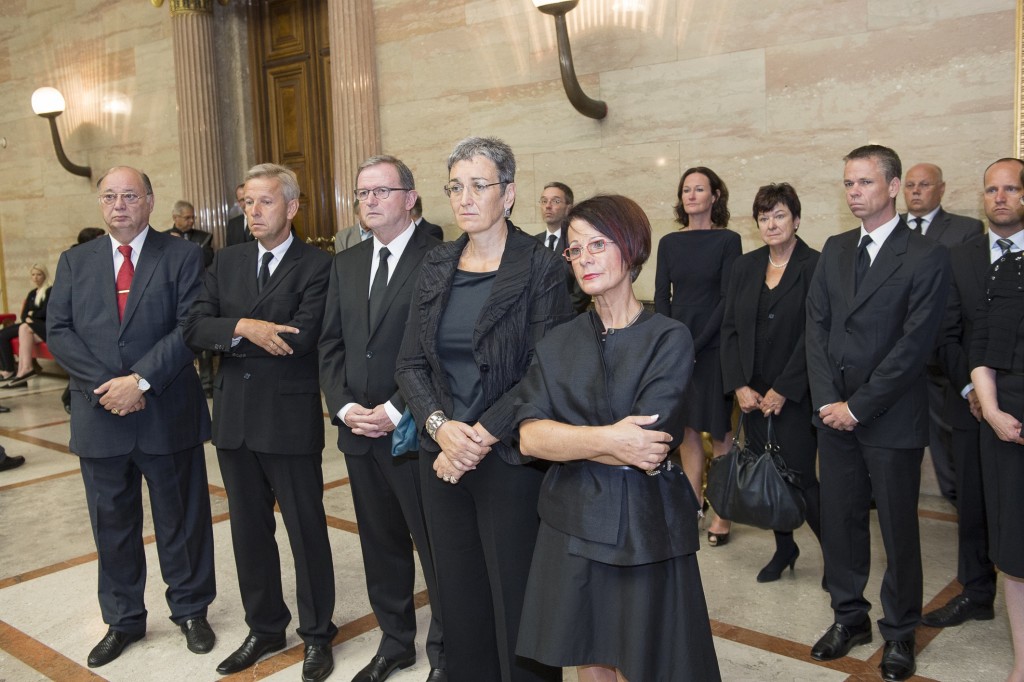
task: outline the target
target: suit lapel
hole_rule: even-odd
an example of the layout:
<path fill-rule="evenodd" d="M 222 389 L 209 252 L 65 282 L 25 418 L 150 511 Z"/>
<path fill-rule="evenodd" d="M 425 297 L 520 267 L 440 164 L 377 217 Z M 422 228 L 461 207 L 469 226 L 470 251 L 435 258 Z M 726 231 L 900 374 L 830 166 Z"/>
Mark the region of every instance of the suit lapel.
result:
<path fill-rule="evenodd" d="M 347 274 L 348 285 L 349 289 L 343 295 L 351 298 L 351 304 L 357 311 L 355 317 L 358 325 L 356 338 L 361 334 L 365 339 L 370 339 L 368 301 L 373 254 L 373 246 L 365 248 L 367 255 L 363 258 L 356 259 Z M 364 248 L 357 243 L 353 248 Z"/>
<path fill-rule="evenodd" d="M 800 281 L 803 271 L 803 261 L 807 258 L 808 252 L 808 248 L 803 241 L 797 238 L 797 242 L 791 257 L 791 266 L 786 268 L 780 281 L 776 288 L 773 298 L 773 307 L 781 301 L 786 299 L 785 293 Z M 740 318 L 743 319 L 752 319 L 750 318 Z"/>
<path fill-rule="evenodd" d="M 300 252 L 305 245 L 297 236 L 293 236 L 293 241 L 287 250 L 271 276 L 262 292 L 257 292 L 255 269 L 255 258 L 253 259 L 252 268 L 248 270 L 251 277 L 246 277 L 255 295 L 253 309 L 275 290 L 286 277 L 290 271 L 296 267 L 301 257 Z M 251 253 L 256 254 L 258 249 L 253 249 Z"/>
<path fill-rule="evenodd" d="M 882 245 L 854 298 L 851 310 L 858 307 L 871 297 L 871 295 L 901 267 L 911 230 L 902 219 Z"/>
<path fill-rule="evenodd" d="M 395 268 L 388 282 L 382 307 L 384 312 L 376 324 L 369 331 L 367 338 L 371 338 L 375 334 L 381 323 L 385 318 L 399 292 L 403 287 L 422 259 L 422 254 L 426 249 L 423 232 L 415 228 L 413 234 Z M 368 288 L 369 268 L 362 280 Z"/>
<path fill-rule="evenodd" d="M 100 284 L 99 295 L 104 301 L 104 310 L 109 319 L 110 328 L 120 327 L 121 321 L 118 316 L 116 286 L 116 280 L 113 268 L 113 253 L 111 245 L 111 238 L 101 238 L 76 247 L 82 249 L 92 249 L 90 260 L 99 274 Z"/>
<path fill-rule="evenodd" d="M 940 208 L 936 214 L 929 228 L 926 236 L 931 239 L 939 241 L 942 235 L 948 228 L 951 220 L 948 214 Z"/>
<path fill-rule="evenodd" d="M 987 234 L 984 239 L 977 240 L 971 259 L 975 281 L 980 292 L 984 292 L 986 288 L 986 280 L 991 264 L 990 248 Z"/>
<path fill-rule="evenodd" d="M 839 237 L 843 240 L 839 255 L 839 267 L 840 287 L 845 296 L 848 308 L 852 308 L 854 301 L 855 278 L 857 251 L 860 234 L 860 229 L 850 231 Z"/>
<path fill-rule="evenodd" d="M 485 303 L 485 307 L 477 323 L 474 335 L 474 343 L 488 333 L 495 324 L 507 314 L 509 309 L 522 295 L 524 289 L 529 286 L 533 259 L 530 252 L 536 241 L 516 228 L 510 226 L 506 245 L 490 295 Z"/>
<path fill-rule="evenodd" d="M 142 247 L 135 270 L 126 304 L 124 315 L 120 325 L 122 332 L 126 327 L 132 318 L 142 296 L 154 274 L 156 267 L 163 255 L 164 246 L 163 235 L 150 228 Z M 116 316 L 116 293 L 114 299 L 114 307 Z"/>

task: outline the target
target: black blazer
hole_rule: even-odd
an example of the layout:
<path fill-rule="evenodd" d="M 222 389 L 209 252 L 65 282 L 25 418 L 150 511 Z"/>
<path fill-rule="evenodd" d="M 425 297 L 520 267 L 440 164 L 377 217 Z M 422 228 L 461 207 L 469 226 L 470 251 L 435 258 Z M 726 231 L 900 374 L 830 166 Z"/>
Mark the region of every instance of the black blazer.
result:
<path fill-rule="evenodd" d="M 225 246 L 230 246 L 243 243 L 254 240 L 251 234 L 246 232 L 245 225 L 245 215 L 238 215 L 228 221 L 225 234 Z"/>
<path fill-rule="evenodd" d="M 52 292 L 52 287 L 47 287 L 45 296 L 42 302 L 38 306 L 35 301 L 37 289 L 32 289 L 27 295 L 21 310 L 20 322 L 28 322 L 31 329 L 45 341 L 46 339 L 46 318 L 49 299 Z"/>
<path fill-rule="evenodd" d="M 880 249 L 858 292 L 854 294 L 854 280 L 860 229 L 854 229 L 829 238 L 823 248 L 808 294 L 806 342 L 808 369 L 815 425 L 825 429 L 817 412 L 823 405 L 845 401 L 859 422 L 853 433 L 860 443 L 871 446 L 899 449 L 920 448 L 928 442 L 928 412 L 925 365 L 934 346 L 943 317 L 949 284 L 949 261 L 947 248 L 910 230 L 902 219 Z"/>
<path fill-rule="evenodd" d="M 421 220 L 416 226 L 417 230 L 439 241 L 444 241 L 444 236 L 443 230 L 440 226 L 430 222 L 424 218 L 421 218 Z"/>
<path fill-rule="evenodd" d="M 977 235 L 984 233 L 984 225 L 980 220 L 961 215 L 948 213 L 940 207 L 927 231 L 925 236 L 949 247 L 965 242 Z M 902 219 L 910 226 L 911 222 L 910 214 L 901 214 Z"/>
<path fill-rule="evenodd" d="M 990 252 L 988 235 L 982 234 L 950 249 L 951 283 L 944 321 L 936 352 L 936 356 L 943 374 L 951 380 L 944 411 L 948 422 L 955 427 L 963 429 L 979 429 L 979 422 L 971 415 L 967 401 L 959 393 L 971 382 L 968 358 L 973 331 L 977 321 L 978 309 L 985 296 L 985 283 L 990 264 Z"/>
<path fill-rule="evenodd" d="M 415 229 L 388 283 L 383 306 L 384 313 L 376 326 L 370 330 L 368 319 L 368 300 L 373 252 L 373 240 L 367 240 L 336 255 L 333 261 L 319 349 L 321 383 L 332 422 L 339 427 L 338 448 L 349 456 L 368 453 L 376 439 L 354 435 L 349 427 L 336 418 L 339 410 L 346 404 L 353 403 L 370 408 L 390 401 L 399 412 L 405 410 L 405 402 L 395 382 L 395 367 L 421 262 L 429 250 L 441 242 L 419 229 Z"/>
<path fill-rule="evenodd" d="M 209 267 L 213 260 L 214 255 L 213 246 L 213 237 L 211 233 L 194 228 L 188 231 L 187 233 L 175 227 L 171 227 L 167 232 L 172 235 L 175 234 L 179 237 L 199 246 L 202 251 L 204 267 Z"/>
<path fill-rule="evenodd" d="M 213 441 L 218 448 L 237 449 L 244 443 L 251 451 L 275 454 L 320 454 L 324 445 L 324 430 L 318 371 L 317 345 L 320 334 L 331 259 L 328 254 L 295 238 L 262 292 L 257 293 L 258 244 L 254 242 L 220 250 L 207 272 L 204 287 L 189 316 L 185 329 L 185 340 L 196 349 L 222 351 L 220 369 L 214 380 Z M 294 352 L 290 355 L 274 356 L 244 338 L 234 348 L 230 344 L 239 318 L 251 318 L 297 327 L 299 334 L 283 336 Z"/>
<path fill-rule="evenodd" d="M 150 228 L 139 255 L 122 322 L 118 317 L 111 237 L 96 239 L 62 253 L 49 299 L 47 347 L 70 376 L 71 401 L 71 451 L 83 457 L 109 457 L 129 454 L 136 448 L 149 455 L 171 454 L 200 444 L 210 436 L 210 416 L 194 365 L 195 355 L 182 338 L 182 326 L 201 287 L 203 269 L 200 251 L 191 244 Z M 108 380 L 136 372 L 150 383 L 145 409 L 123 416 L 115 416 L 101 407 L 93 390 Z"/>
<path fill-rule="evenodd" d="M 571 318 L 571 311 L 565 286 L 564 269 L 558 258 L 537 240 L 510 225 L 506 244 L 492 289 L 475 327 L 473 354 L 481 375 L 481 384 L 488 407 L 479 421 L 500 442 L 491 447 L 504 461 L 519 463 L 519 450 L 500 441 L 511 436 L 514 428 L 514 399 L 509 390 L 520 381 L 529 366 L 536 342 L 551 328 Z M 457 240 L 443 243 L 431 251 L 423 261 L 396 370 L 396 380 L 420 428 L 420 449 L 435 453 L 440 449 L 423 427 L 428 416 L 439 409 L 449 416 L 453 410 L 453 401 L 437 347 L 438 330 L 460 257 L 469 239 L 464 235 Z"/>
<path fill-rule="evenodd" d="M 804 401 L 808 394 L 808 384 L 805 345 L 805 305 L 807 293 L 820 254 L 798 237 L 787 268 L 775 290 L 775 298 L 766 332 L 769 348 L 764 351 L 765 374 L 762 378 L 772 383 L 772 388 L 788 400 L 799 403 Z M 734 261 L 726 297 L 720 344 L 722 361 L 723 387 L 728 392 L 749 384 L 754 372 L 755 337 L 759 300 L 769 261 L 769 248 L 765 246 L 739 257 Z"/>
<path fill-rule="evenodd" d="M 556 246 L 556 254 L 561 259 L 566 270 L 566 284 L 572 308 L 577 315 L 583 313 L 589 308 L 592 298 L 581 289 L 573 271 L 572 264 L 561 255 L 568 246 L 565 227 L 562 228 Z M 539 240 L 547 247 L 548 230 L 534 235 Z"/>

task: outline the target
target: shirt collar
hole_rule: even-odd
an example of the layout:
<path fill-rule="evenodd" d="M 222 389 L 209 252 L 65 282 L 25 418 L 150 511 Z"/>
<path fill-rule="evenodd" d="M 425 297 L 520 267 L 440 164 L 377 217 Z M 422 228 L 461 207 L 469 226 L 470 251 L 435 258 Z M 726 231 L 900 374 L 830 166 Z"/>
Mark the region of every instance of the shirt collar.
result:
<path fill-rule="evenodd" d="M 889 221 L 871 231 L 870 233 L 873 243 L 880 247 L 891 234 L 898 224 L 900 220 L 899 213 Z M 860 239 L 862 240 L 864 235 L 869 234 L 861 223 L 860 232 Z"/>
<path fill-rule="evenodd" d="M 373 257 L 375 263 L 379 258 L 379 250 L 385 246 L 388 248 L 390 254 L 389 258 L 396 258 L 395 262 L 400 259 L 412 237 L 415 229 L 415 223 L 411 221 L 404 231 L 393 239 L 386 245 L 382 243 L 374 236 L 373 239 Z"/>
<path fill-rule="evenodd" d="M 285 241 L 269 251 L 274 255 L 274 261 L 280 261 L 294 240 L 294 233 L 289 230 L 289 234 Z M 268 251 L 257 239 L 258 251 L 258 260 L 262 263 L 263 254 Z"/>
<path fill-rule="evenodd" d="M 128 245 L 132 248 L 133 263 L 137 261 L 137 257 L 141 250 L 149 230 L 148 224 Z M 119 253 L 118 249 L 122 244 L 115 239 L 111 234 L 110 237 L 111 247 L 113 255 L 118 255 Z"/>

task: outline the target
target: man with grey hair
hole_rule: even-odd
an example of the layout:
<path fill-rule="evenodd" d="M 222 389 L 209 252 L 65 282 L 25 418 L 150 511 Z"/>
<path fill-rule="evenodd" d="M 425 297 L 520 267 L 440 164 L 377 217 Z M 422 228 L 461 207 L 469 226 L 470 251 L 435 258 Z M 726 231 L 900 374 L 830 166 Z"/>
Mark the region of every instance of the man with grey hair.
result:
<path fill-rule="evenodd" d="M 284 649 L 291 614 L 284 601 L 278 548 L 274 535 L 276 501 L 288 533 L 295 566 L 300 636 L 306 645 L 301 677 L 306 682 L 324 680 L 333 669 L 332 639 L 338 631 L 332 620 L 335 602 L 334 572 L 323 503 L 322 455 L 324 432 L 318 376 L 317 348 L 329 275 L 330 257 L 292 234 L 292 221 L 299 209 L 299 188 L 295 173 L 281 166 L 263 163 L 250 169 L 243 187 L 247 221 L 256 241 L 221 250 L 206 276 L 205 285 L 185 325 L 185 338 L 194 348 L 221 351 L 222 361 L 214 393 L 213 439 L 228 499 L 232 540 L 242 602 L 249 631 L 241 646 L 217 667 L 218 674 L 232 674 L 253 666 L 263 655 Z"/>
<path fill-rule="evenodd" d="M 199 246 L 202 250 L 204 267 L 209 267 L 213 260 L 214 255 L 213 246 L 213 236 L 208 232 L 195 228 L 195 213 L 193 205 L 189 202 L 184 200 L 177 200 L 174 205 L 172 211 L 173 226 L 167 231 L 173 236 L 181 237 Z"/>
<path fill-rule="evenodd" d="M 393 156 L 373 156 L 360 164 L 355 189 L 361 224 L 372 231 L 372 238 L 341 252 L 334 258 L 320 343 L 320 379 L 332 421 L 338 428 L 338 447 L 344 454 L 357 519 L 369 600 L 383 635 L 374 659 L 354 677 L 353 682 L 380 682 L 396 669 L 410 666 L 415 660 L 416 615 L 413 597 L 415 572 L 414 549 L 418 552 L 430 600 L 438 599 L 431 548 L 425 527 L 417 447 L 393 457 L 391 437 L 407 406 L 394 378 L 395 367 L 422 259 L 440 241 L 415 226 L 410 213 L 418 198 L 410 169 Z M 442 682 L 446 679 L 439 610 L 433 610 L 425 648 L 432 668 L 427 682 Z"/>

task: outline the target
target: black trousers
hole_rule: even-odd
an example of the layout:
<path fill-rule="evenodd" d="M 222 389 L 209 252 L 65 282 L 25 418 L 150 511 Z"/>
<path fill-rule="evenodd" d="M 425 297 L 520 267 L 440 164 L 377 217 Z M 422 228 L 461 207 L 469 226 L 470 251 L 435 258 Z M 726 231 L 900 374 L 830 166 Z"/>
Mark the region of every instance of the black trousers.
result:
<path fill-rule="evenodd" d="M 148 486 L 161 574 L 168 587 L 165 594 L 173 622 L 180 624 L 194 617 L 204 617 L 216 594 L 210 502 L 203 449 L 201 445 L 170 455 L 149 455 L 136 451 L 128 455 L 105 458 L 79 458 L 91 523 L 98 554 L 99 576 L 98 597 L 104 621 L 113 629 L 134 634 L 145 632 L 147 615 L 144 599 L 147 570 L 142 534 L 143 518 L 141 481 L 144 476 Z"/>
<path fill-rule="evenodd" d="M 378 438 L 369 452 L 362 455 L 345 455 L 358 527 L 369 601 L 383 633 L 377 654 L 393 660 L 414 649 L 416 618 L 413 596 L 415 573 L 414 544 L 419 557 L 431 602 L 432 617 L 425 648 L 432 668 L 445 668 L 440 611 L 437 602 L 437 584 L 423 509 L 418 456 L 393 457 L 390 452 L 391 437 Z"/>
<path fill-rule="evenodd" d="M 929 371 L 927 385 L 929 409 L 929 449 L 937 481 L 941 494 L 949 501 L 957 503 L 959 499 L 959 490 L 956 480 L 954 446 L 952 442 L 952 428 L 945 420 L 946 399 L 947 391 L 952 390 L 945 376 Z"/>
<path fill-rule="evenodd" d="M 444 482 L 433 471 L 434 454 L 421 452 L 420 463 L 424 504 L 437 578 L 448 675 L 451 682 L 561 682 L 561 670 L 514 655 L 528 575 L 539 525 L 537 506 L 543 472 L 533 466 L 510 466 L 493 453 L 486 456 L 474 471 L 466 473 L 456 485 Z"/>
<path fill-rule="evenodd" d="M 241 596 L 246 622 L 252 634 L 263 636 L 276 636 L 284 633 L 292 615 L 284 601 L 281 580 L 280 556 L 275 538 L 276 520 L 274 509 L 275 500 L 279 505 L 294 558 L 299 619 L 298 634 L 306 644 L 329 644 L 338 630 L 332 621 L 335 602 L 334 572 L 323 501 L 322 454 L 278 455 L 253 452 L 244 446 L 234 450 L 218 449 L 218 459 L 228 497 L 232 541 Z"/>
<path fill-rule="evenodd" d="M 923 592 L 921 553 L 917 512 L 923 449 L 893 449 L 861 445 L 852 433 L 821 427 L 818 438 L 822 515 L 822 543 L 826 578 L 836 622 L 848 626 L 858 625 L 866 618 L 871 605 L 863 596 L 871 564 L 870 505 L 873 496 L 876 504 L 887 563 L 881 589 L 883 616 L 877 623 L 885 640 L 911 640 L 920 620 Z"/>
<path fill-rule="evenodd" d="M 988 530 L 980 452 L 980 429 L 967 430 L 952 428 L 953 452 L 955 459 L 956 488 L 958 492 L 958 580 L 964 587 L 963 593 L 978 603 L 993 604 L 996 592 L 996 575 L 993 563 L 989 556 Z"/>

